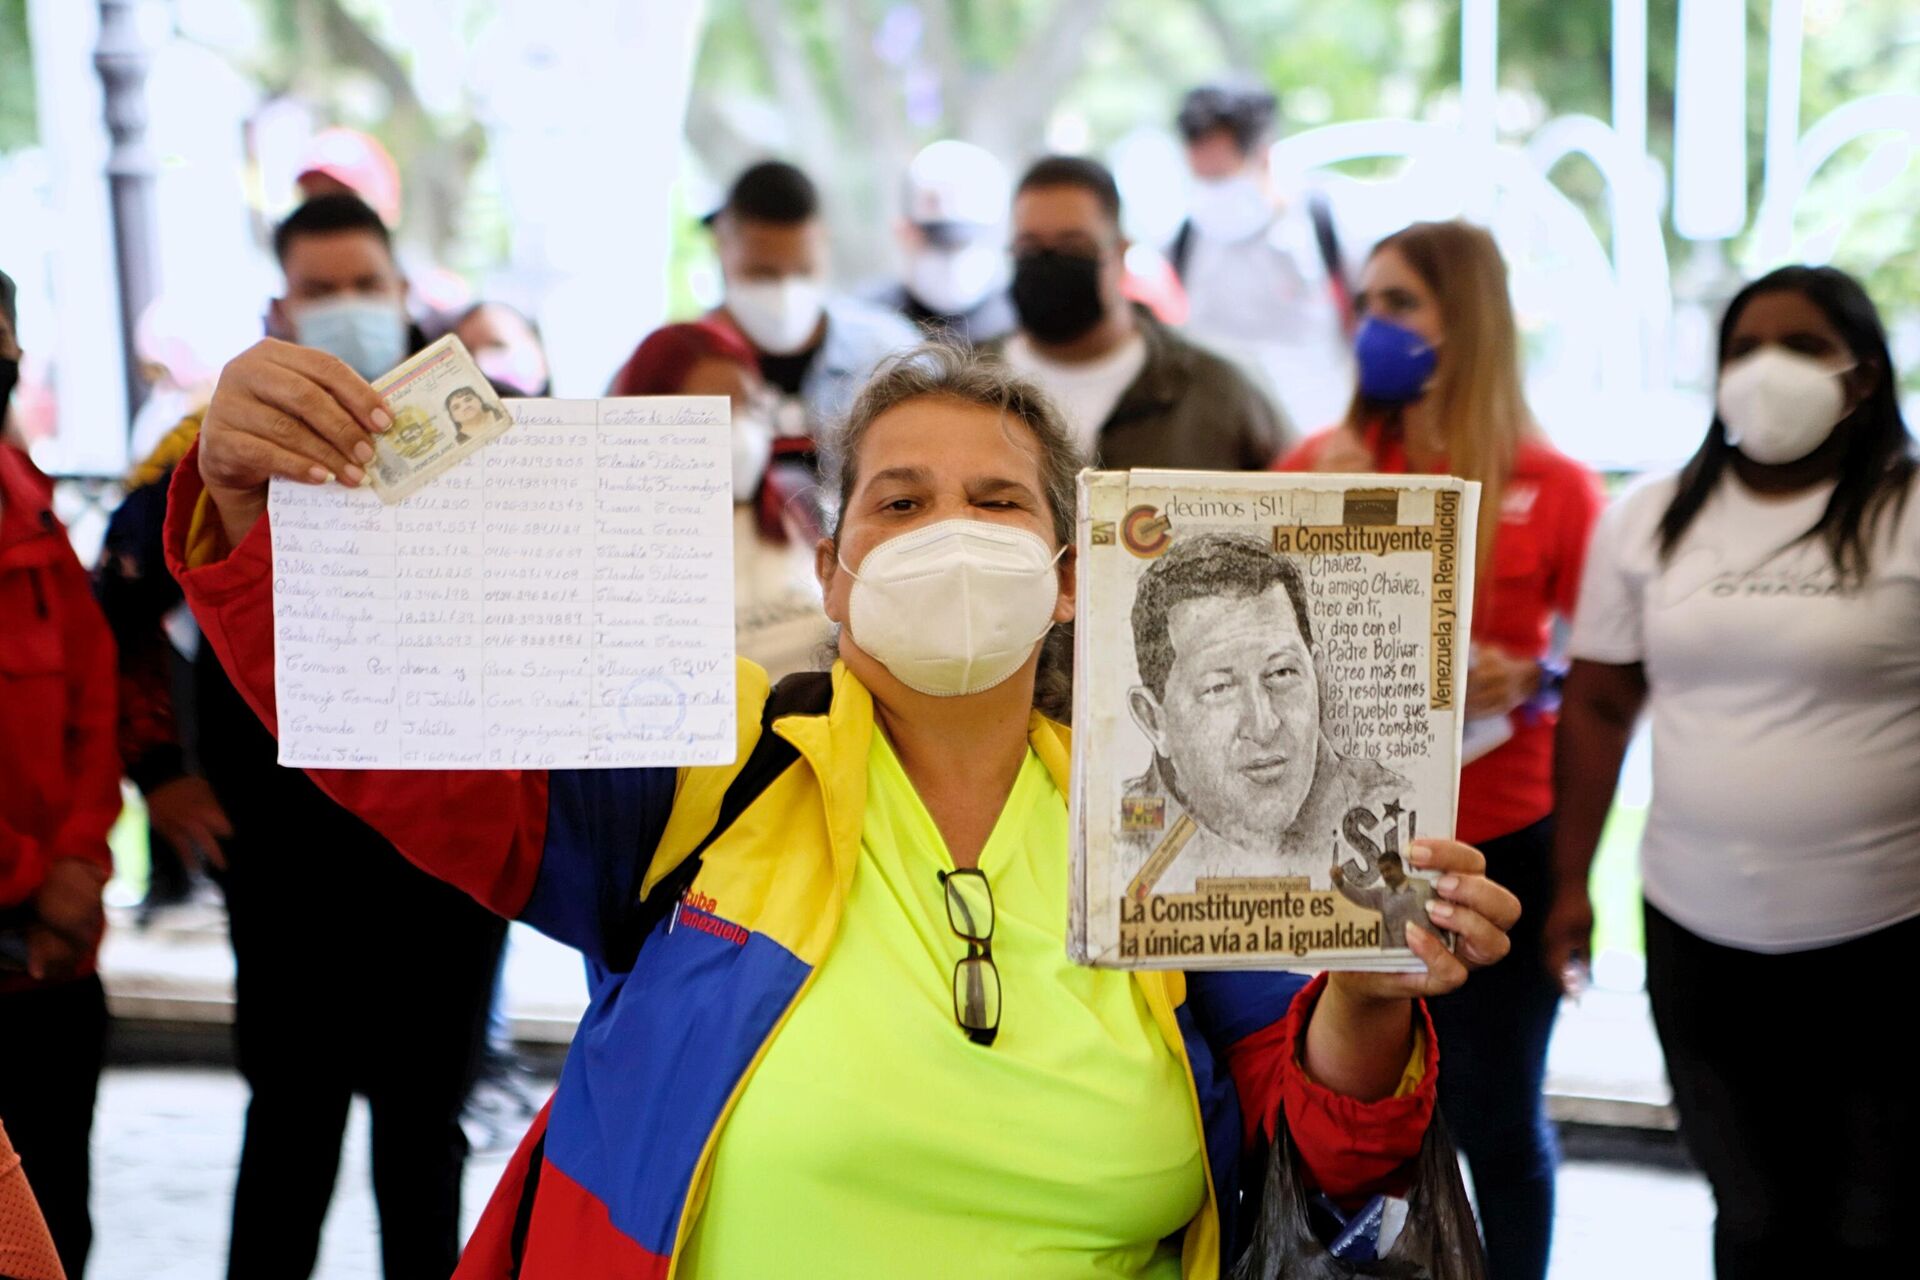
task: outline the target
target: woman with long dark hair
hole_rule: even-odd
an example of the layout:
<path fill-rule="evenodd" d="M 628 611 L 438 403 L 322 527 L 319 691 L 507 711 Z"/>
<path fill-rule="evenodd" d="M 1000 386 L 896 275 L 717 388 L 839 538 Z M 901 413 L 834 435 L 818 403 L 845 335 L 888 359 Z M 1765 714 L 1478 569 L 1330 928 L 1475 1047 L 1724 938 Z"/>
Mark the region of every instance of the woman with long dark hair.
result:
<path fill-rule="evenodd" d="M 1719 1277 L 1892 1274 L 1912 1264 L 1895 1231 L 1912 1208 L 1920 1112 L 1913 1091 L 1892 1077 L 1882 976 L 1898 972 L 1920 944 L 1920 528 L 1915 522 L 1913 443 L 1900 413 L 1887 341 L 1874 305 L 1856 281 L 1834 268 L 1790 266 L 1754 282 L 1732 300 L 1720 331 L 1717 412 L 1699 450 L 1679 473 L 1643 484 L 1608 511 L 1596 536 L 1578 612 L 1557 751 L 1557 898 L 1546 929 L 1554 963 L 1585 951 L 1593 922 L 1586 881 L 1630 735 L 1643 709 L 1653 717 L 1654 794 L 1642 847 L 1648 988 L 1686 1140 L 1717 1194 L 1715 1246 Z M 1772 1031 L 1786 1012 L 1805 1020 L 1788 1033 Z M 1812 1105 L 1815 1114 L 1794 1114 L 1792 1096 Z"/>

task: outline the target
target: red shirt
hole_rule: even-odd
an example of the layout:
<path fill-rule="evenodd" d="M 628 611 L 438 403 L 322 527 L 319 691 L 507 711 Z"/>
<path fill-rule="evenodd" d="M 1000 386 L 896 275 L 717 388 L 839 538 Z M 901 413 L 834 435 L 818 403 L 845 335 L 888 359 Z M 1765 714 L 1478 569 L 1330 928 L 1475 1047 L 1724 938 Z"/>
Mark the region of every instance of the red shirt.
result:
<path fill-rule="evenodd" d="M 1471 638 L 1511 655 L 1540 659 L 1547 655 L 1554 615 L 1570 619 L 1577 599 L 1587 544 L 1605 500 L 1596 478 L 1584 467 L 1541 441 L 1522 442 L 1503 496 L 1501 517 L 1486 581 L 1478 588 Z M 1556 715 L 1523 709 L 1511 713 L 1515 734 L 1504 744 L 1462 769 L 1457 838 L 1474 844 L 1512 833 L 1544 818 L 1552 811 L 1552 745 Z M 1378 473 L 1401 474 L 1410 471 L 1401 438 L 1373 427 L 1365 434 Z M 1273 465 L 1276 471 L 1309 471 L 1337 428 L 1313 434 Z"/>

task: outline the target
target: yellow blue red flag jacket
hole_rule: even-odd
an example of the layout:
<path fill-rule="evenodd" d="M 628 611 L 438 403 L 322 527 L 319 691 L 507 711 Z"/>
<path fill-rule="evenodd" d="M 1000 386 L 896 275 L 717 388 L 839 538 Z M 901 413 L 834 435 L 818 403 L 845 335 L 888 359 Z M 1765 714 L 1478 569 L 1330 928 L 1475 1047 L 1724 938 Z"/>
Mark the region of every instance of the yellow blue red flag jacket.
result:
<path fill-rule="evenodd" d="M 493 772 L 312 771 L 320 786 L 425 869 L 579 950 L 604 971 L 574 1039 L 555 1094 L 509 1166 L 466 1250 L 457 1278 L 666 1277 L 701 1208 L 716 1138 L 759 1061 L 831 950 L 860 852 L 873 715 L 870 694 L 838 666 L 827 711 L 775 719 L 770 727 L 798 754 L 705 852 L 688 895 L 699 895 L 707 928 L 657 928 L 630 968 L 619 960 L 618 928 L 644 896 L 707 838 L 738 765 L 712 768 Z M 1427 1026 L 1428 1067 L 1414 1091 L 1367 1104 L 1316 1086 L 1298 1066 L 1298 1044 L 1319 985 L 1296 975 L 1140 973 L 1134 977 L 1168 1041 L 1184 1056 L 1209 1167 L 1208 1197 L 1183 1237 L 1184 1275 L 1213 1278 L 1237 1249 L 1248 1174 L 1264 1166 L 1264 1136 L 1281 1106 L 1313 1179 L 1340 1197 L 1389 1185 L 1418 1151 L 1433 1104 L 1437 1059 Z M 206 514 L 195 456 L 175 472 L 166 531 L 168 563 L 233 682 L 270 727 L 275 719 L 270 531 L 265 519 L 225 557 L 190 568 L 189 545 L 204 544 Z M 738 671 L 738 760 L 747 761 L 758 738 L 769 686 L 761 669 L 742 661 Z M 1068 730 L 1036 714 L 1029 741 L 1064 793 L 1068 787 Z"/>

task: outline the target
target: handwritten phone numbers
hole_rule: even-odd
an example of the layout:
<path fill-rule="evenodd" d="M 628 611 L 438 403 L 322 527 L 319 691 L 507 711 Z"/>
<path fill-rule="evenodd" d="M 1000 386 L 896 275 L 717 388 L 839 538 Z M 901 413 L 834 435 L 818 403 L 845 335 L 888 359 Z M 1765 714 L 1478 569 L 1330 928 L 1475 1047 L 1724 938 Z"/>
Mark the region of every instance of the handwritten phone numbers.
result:
<path fill-rule="evenodd" d="M 390 507 L 364 491 L 276 482 L 271 495 L 281 763 L 310 768 L 494 768 L 662 766 L 729 762 L 735 749 L 729 416 L 722 398 L 658 398 L 596 401 L 512 400 L 515 428 L 406 500 Z"/>

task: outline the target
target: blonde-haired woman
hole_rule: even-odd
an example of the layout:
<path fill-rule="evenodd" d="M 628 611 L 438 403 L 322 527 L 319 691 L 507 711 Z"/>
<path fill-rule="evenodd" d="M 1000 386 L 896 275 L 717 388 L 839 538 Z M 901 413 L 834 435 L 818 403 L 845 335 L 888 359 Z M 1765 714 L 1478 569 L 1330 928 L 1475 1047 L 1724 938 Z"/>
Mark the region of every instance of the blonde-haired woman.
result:
<path fill-rule="evenodd" d="M 1447 1054 L 1439 1101 L 1472 1169 L 1493 1280 L 1536 1280 L 1545 1275 L 1551 1237 L 1556 1143 L 1540 1099 L 1548 1044 L 1560 989 L 1542 958 L 1540 927 L 1551 901 L 1552 747 L 1558 681 L 1546 666 L 1552 622 L 1572 615 L 1588 538 L 1603 501 L 1592 475 L 1548 444 L 1526 406 L 1506 266 L 1490 233 L 1463 221 L 1415 223 L 1376 245 L 1362 271 L 1355 300 L 1361 323 L 1354 342 L 1359 383 L 1344 422 L 1309 438 L 1275 465 L 1280 471 L 1449 473 L 1482 484 L 1472 665 L 1467 689 L 1468 757 L 1461 779 L 1458 836 L 1484 850 L 1492 877 L 1514 889 L 1524 904 L 1510 956 L 1462 992 L 1432 1003 Z"/>

